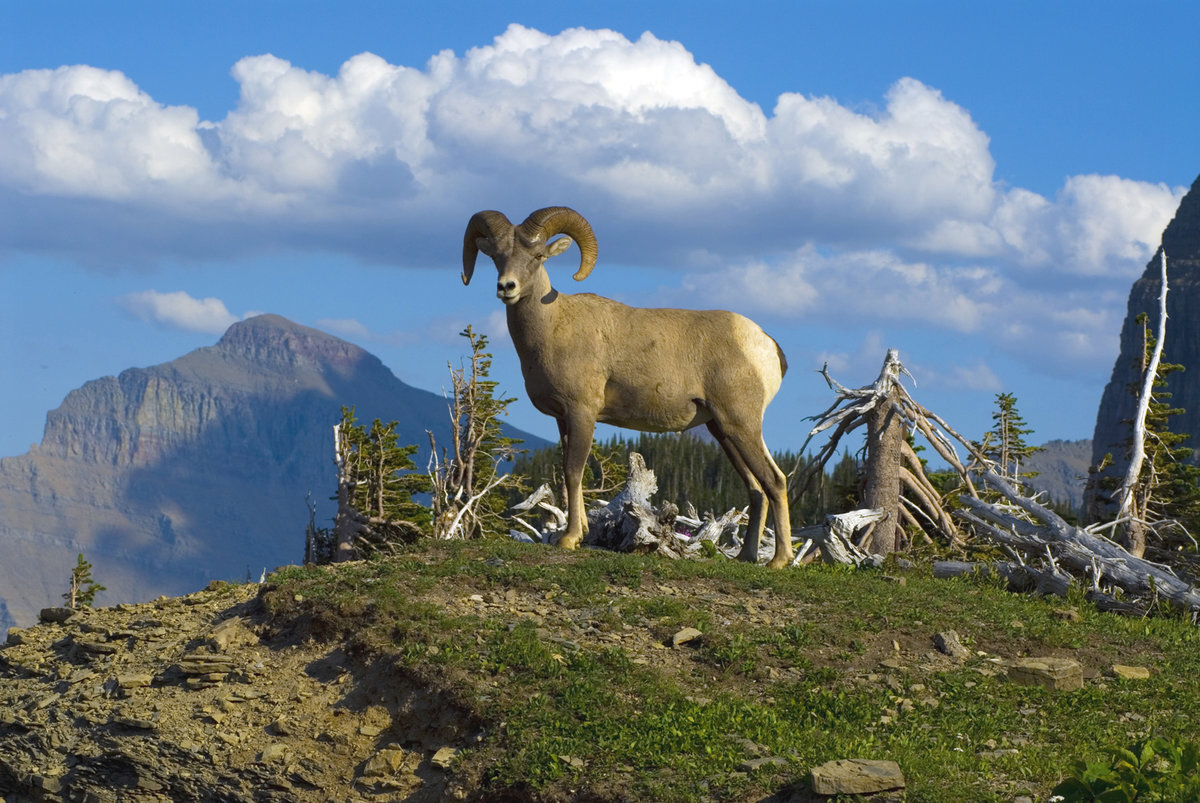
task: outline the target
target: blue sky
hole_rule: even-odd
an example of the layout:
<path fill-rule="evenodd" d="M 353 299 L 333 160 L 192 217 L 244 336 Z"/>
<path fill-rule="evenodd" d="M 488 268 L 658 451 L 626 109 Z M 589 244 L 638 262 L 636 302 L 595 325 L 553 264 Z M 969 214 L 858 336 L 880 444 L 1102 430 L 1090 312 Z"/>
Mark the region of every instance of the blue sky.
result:
<path fill-rule="evenodd" d="M 439 392 L 464 350 L 457 333 L 469 322 L 492 337 L 495 379 L 514 397 L 512 423 L 551 438 L 555 426 L 528 404 L 485 263 L 467 289 L 458 280 L 462 230 L 473 211 L 493 207 L 518 220 L 542 205 L 571 205 L 593 222 L 601 263 L 584 284 L 572 287 L 573 250 L 551 265 L 556 286 L 644 305 L 734 309 L 756 319 L 784 348 L 792 368 L 766 419 L 771 448 L 796 448 L 831 396 L 816 372 L 825 361 L 843 385 L 867 384 L 892 346 L 918 380 L 914 396 L 969 437 L 988 429 L 995 393 L 1013 392 L 1036 440 L 1090 438 L 1100 394 L 1112 368 L 1126 297 L 1200 165 L 1197 151 L 1200 5 L 1182 2 L 774 2 L 710 3 L 24 2 L 0 3 L 0 413 L 0 456 L 21 454 L 40 438 L 45 414 L 86 380 L 165 361 L 214 342 L 229 323 L 257 312 L 274 312 L 360 343 L 410 384 Z"/>

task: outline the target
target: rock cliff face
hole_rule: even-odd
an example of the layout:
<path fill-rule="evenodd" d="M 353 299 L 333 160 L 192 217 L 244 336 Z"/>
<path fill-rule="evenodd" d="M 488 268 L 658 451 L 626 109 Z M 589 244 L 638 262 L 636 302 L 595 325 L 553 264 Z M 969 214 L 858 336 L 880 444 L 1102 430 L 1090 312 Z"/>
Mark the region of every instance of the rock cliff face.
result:
<path fill-rule="evenodd" d="M 318 505 L 318 526 L 327 524 L 333 512 L 332 426 L 339 420 L 341 404 L 356 405 L 359 419 L 397 420 L 400 443 L 427 444 L 426 428 L 448 443 L 446 402 L 438 395 L 403 384 L 374 356 L 357 346 L 274 315 L 264 315 L 233 325 L 215 346 L 199 349 L 171 362 L 92 381 L 70 393 L 59 408 L 48 413 L 43 442 L 24 456 L 0 459 L 0 618 L 0 627 L 31 623 L 40 608 L 59 603 L 78 552 L 94 563 L 93 577 L 108 588 L 97 599 L 105 605 L 189 592 L 214 579 L 239 579 L 302 558 L 307 492 Z M 536 446 L 544 442 L 523 433 L 512 433 Z"/>
<path fill-rule="evenodd" d="M 1042 445 L 1042 450 L 1028 457 L 1023 464 L 1023 471 L 1037 472 L 1037 476 L 1025 481 L 1028 486 L 1044 494 L 1050 501 L 1068 505 L 1074 510 L 1080 510 L 1083 503 L 1083 494 L 1092 452 L 1092 442 L 1088 440 L 1071 441 L 1053 440 Z"/>
<path fill-rule="evenodd" d="M 1144 273 L 1132 286 L 1120 339 L 1120 350 L 1111 378 L 1102 395 L 1093 440 L 1093 465 L 1098 465 L 1107 453 L 1112 455 L 1113 463 L 1105 473 L 1121 477 L 1128 462 L 1126 446 L 1137 400 L 1129 388 L 1140 384 L 1143 344 L 1142 327 L 1135 321 L 1140 313 L 1147 313 L 1151 332 L 1157 327 L 1161 277 L 1160 250 L 1165 249 L 1168 263 L 1167 332 L 1164 345 L 1164 359 L 1181 364 L 1187 369 L 1169 375 L 1167 389 L 1172 395 L 1172 404 L 1186 411 L 1171 421 L 1175 431 L 1193 434 L 1192 446 L 1200 446 L 1200 327 L 1195 324 L 1194 310 L 1200 302 L 1200 180 L 1199 176 L 1182 200 L 1174 218 L 1163 232 L 1161 248 L 1150 261 Z M 1104 508 L 1104 500 L 1089 501 L 1089 507 Z"/>

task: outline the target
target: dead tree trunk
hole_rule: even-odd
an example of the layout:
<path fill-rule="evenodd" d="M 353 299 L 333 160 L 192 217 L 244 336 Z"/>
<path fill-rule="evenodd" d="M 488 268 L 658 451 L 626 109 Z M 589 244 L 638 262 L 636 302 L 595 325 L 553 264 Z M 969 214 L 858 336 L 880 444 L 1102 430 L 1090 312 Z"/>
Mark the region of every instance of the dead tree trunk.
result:
<path fill-rule="evenodd" d="M 898 359 L 893 360 L 894 351 L 889 351 L 883 370 L 890 378 L 880 402 L 866 414 L 867 436 L 867 458 L 865 466 L 862 507 L 883 512 L 884 519 L 878 522 L 861 546 L 869 553 L 885 555 L 902 548 L 904 541 L 901 519 L 901 472 L 905 431 L 903 420 L 897 409 L 897 384 L 900 364 Z"/>
<path fill-rule="evenodd" d="M 1118 542 L 1131 554 L 1140 558 L 1145 553 L 1149 493 L 1137 493 L 1142 484 L 1141 473 L 1146 454 L 1145 444 L 1147 437 L 1147 417 L 1153 398 L 1153 388 L 1157 379 L 1166 333 L 1167 309 L 1166 302 L 1168 286 L 1165 250 L 1161 250 L 1161 289 L 1159 299 L 1159 318 L 1154 348 L 1145 370 L 1137 408 L 1132 424 L 1132 437 L 1130 461 L 1122 484 L 1116 495 L 1119 505 L 1117 520 L 1121 522 L 1118 533 Z M 1138 504 L 1140 496 L 1142 504 Z"/>
<path fill-rule="evenodd" d="M 930 533 L 939 534 L 952 544 L 959 544 L 961 537 L 938 493 L 926 475 L 920 460 L 907 441 L 907 432 L 914 428 L 931 438 L 925 409 L 911 399 L 898 379 L 906 372 L 895 349 L 888 351 L 879 376 L 871 385 L 851 390 L 838 383 L 822 368 L 822 373 L 830 387 L 837 391 L 838 398 L 833 405 L 817 418 L 817 424 L 809 434 L 809 439 L 826 429 L 835 428 L 829 440 L 807 467 L 796 486 L 803 488 L 823 472 L 826 462 L 836 453 L 842 436 L 864 424 L 867 428 L 867 459 L 862 503 L 865 508 L 880 511 L 884 519 L 869 532 L 861 546 L 871 554 L 887 554 L 906 546 L 906 527 L 928 538 Z M 798 460 L 793 475 L 802 464 Z M 800 453 L 807 447 L 807 439 Z"/>
<path fill-rule="evenodd" d="M 335 538 L 334 563 L 354 560 L 359 557 L 356 543 L 364 527 L 363 516 L 351 506 L 355 487 L 354 480 L 350 475 L 348 464 L 348 450 L 342 435 L 340 425 L 334 425 L 335 460 L 337 471 L 337 501 L 338 507 L 335 522 Z"/>

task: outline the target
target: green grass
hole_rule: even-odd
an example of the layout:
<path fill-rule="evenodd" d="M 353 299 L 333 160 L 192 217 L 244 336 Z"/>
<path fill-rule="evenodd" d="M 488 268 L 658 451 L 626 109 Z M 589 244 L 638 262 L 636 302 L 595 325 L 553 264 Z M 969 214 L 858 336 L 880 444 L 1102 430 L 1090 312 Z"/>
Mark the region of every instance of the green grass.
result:
<path fill-rule="evenodd" d="M 347 638 L 361 654 L 393 656 L 404 669 L 439 683 L 487 727 L 484 741 L 463 760 L 477 760 L 488 788 L 557 797 L 579 788 L 663 801 L 741 800 L 787 788 L 805 790 L 809 768 L 837 757 L 897 760 L 906 775 L 908 800 L 1010 800 L 1020 793 L 1042 798 L 1080 762 L 1099 761 L 1120 746 L 1148 737 L 1192 738 L 1200 699 L 1200 638 L 1195 627 L 1179 617 L 1133 620 L 1095 612 L 1079 597 L 1046 600 L 1009 594 L 987 579 L 935 580 L 922 568 L 907 572 L 903 585 L 880 572 L 818 566 L 779 572 L 722 560 L 678 561 L 587 551 L 571 554 L 503 541 L 420 544 L 395 559 L 330 568 L 288 568 L 275 575 L 266 601 L 279 622 L 303 622 L 314 638 Z M 1054 692 L 1012 684 L 990 659 L 1050 654 L 1071 656 L 1098 673 L 1079 692 Z M 962 667 L 928 658 L 933 633 L 953 629 L 979 656 Z M 510 592 L 546 611 L 536 617 L 509 613 L 503 605 L 473 608 L 457 602 L 475 595 L 498 600 Z M 1112 663 L 1148 665 L 1156 672 L 1148 682 L 1119 681 L 1103 673 Z M 704 631 L 703 639 L 677 651 L 660 648 L 672 632 L 688 625 Z M 761 751 L 788 763 L 745 773 L 738 766 Z M 651 635 L 640 648 L 603 637 L 632 631 Z M 1080 622 L 1064 621 L 1054 610 L 1070 606 L 1080 612 Z"/>

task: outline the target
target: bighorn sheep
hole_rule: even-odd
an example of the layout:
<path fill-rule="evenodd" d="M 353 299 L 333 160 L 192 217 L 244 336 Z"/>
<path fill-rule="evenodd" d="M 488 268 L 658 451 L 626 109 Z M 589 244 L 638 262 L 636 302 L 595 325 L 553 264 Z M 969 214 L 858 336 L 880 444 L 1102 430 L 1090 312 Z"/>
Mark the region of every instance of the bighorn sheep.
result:
<path fill-rule="evenodd" d="M 750 517 L 740 559 L 755 562 L 767 507 L 773 509 L 776 547 L 770 567 L 789 566 L 793 556 L 785 477 L 773 460 L 762 438 L 762 416 L 786 372 L 786 361 L 778 344 L 751 321 L 733 312 L 634 308 L 594 294 L 565 294 L 553 289 L 544 265 L 547 258 L 563 253 L 575 239 L 582 254 L 575 280 L 584 280 L 596 265 L 598 245 L 590 224 L 577 212 L 567 207 L 549 207 L 534 212 L 517 227 L 498 211 L 480 211 L 471 217 L 464 235 L 462 282 L 469 284 L 479 251 L 492 258 L 498 270 L 497 295 L 506 306 L 508 329 L 517 352 L 529 397 L 538 410 L 556 419 L 562 442 L 568 513 L 567 529 L 557 543 L 564 548 L 577 548 L 587 530 L 581 484 L 597 421 L 649 432 L 681 431 L 706 423 L 748 488 Z M 549 242 L 557 234 L 569 235 Z"/>

